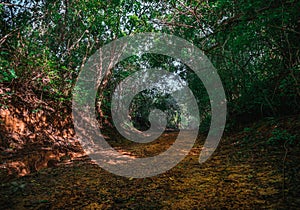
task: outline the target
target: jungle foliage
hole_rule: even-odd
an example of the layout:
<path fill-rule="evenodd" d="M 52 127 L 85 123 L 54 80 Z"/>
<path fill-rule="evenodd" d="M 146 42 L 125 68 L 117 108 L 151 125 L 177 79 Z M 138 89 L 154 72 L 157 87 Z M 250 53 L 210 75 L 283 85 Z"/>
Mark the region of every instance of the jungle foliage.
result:
<path fill-rule="evenodd" d="M 249 0 L 240 1 L 224 0 L 202 1 L 197 0 L 183 1 L 112 0 L 108 1 L 91 0 L 87 1 L 77 0 L 73 1 L 65 0 L 56 1 L 50 0 L 25 0 L 17 1 L 5 0 L 0 3 L 0 82 L 13 88 L 30 89 L 44 100 L 56 101 L 60 105 L 65 104 L 70 105 L 74 85 L 78 74 L 89 57 L 103 45 L 121 37 L 142 32 L 163 32 L 184 38 L 203 50 L 215 66 L 222 80 L 227 97 L 229 126 L 241 122 L 248 122 L 260 118 L 299 114 L 300 94 L 299 80 L 300 76 L 300 1 L 294 0 Z M 135 72 L 143 65 L 150 68 L 159 67 L 178 74 L 189 85 L 197 99 L 205 131 L 208 126 L 210 114 L 209 98 L 202 83 L 189 68 L 172 66 L 172 59 L 158 55 L 147 55 L 141 58 L 130 58 L 120 64 L 118 68 L 112 69 L 100 86 L 98 97 L 99 118 L 102 123 L 110 122 L 110 98 L 116 85 L 123 79 Z M 149 110 L 156 105 L 163 110 L 171 110 L 175 107 L 171 102 L 155 102 L 151 98 L 162 101 L 170 96 L 156 94 L 155 90 L 138 94 L 132 106 L 132 118 L 143 117 L 141 128 L 146 127 Z M 170 115 L 173 120 L 169 127 L 176 128 L 175 112 L 170 111 Z M 140 119 L 134 123 L 141 125 Z"/>

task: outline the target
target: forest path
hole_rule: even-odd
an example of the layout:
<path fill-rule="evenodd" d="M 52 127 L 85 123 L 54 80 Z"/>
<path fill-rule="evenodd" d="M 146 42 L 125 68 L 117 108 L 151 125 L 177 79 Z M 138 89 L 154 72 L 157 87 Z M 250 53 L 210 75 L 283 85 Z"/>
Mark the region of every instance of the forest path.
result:
<path fill-rule="evenodd" d="M 200 141 L 206 137 L 201 136 L 187 157 L 175 167 L 167 172 L 150 178 L 136 179 L 117 176 L 106 171 L 94 164 L 87 158 L 79 158 L 59 164 L 54 167 L 45 168 L 26 176 L 9 180 L 0 184 L 0 203 L 1 209 L 198 209 L 251 209 L 272 208 L 299 207 L 300 201 L 296 196 L 298 188 L 293 188 L 287 183 L 283 186 L 282 158 L 286 155 L 282 148 L 268 148 L 264 146 L 250 143 L 246 145 L 237 140 L 245 137 L 238 134 L 223 138 L 217 150 L 208 161 L 200 166 L 198 159 L 201 148 Z M 123 149 L 136 154 L 154 154 L 159 150 L 169 147 L 178 133 L 165 133 L 154 145 L 160 145 L 145 148 L 137 145 L 129 145 Z M 300 163 L 296 151 L 289 156 L 290 166 Z M 285 199 L 283 193 L 283 187 L 285 188 Z"/>

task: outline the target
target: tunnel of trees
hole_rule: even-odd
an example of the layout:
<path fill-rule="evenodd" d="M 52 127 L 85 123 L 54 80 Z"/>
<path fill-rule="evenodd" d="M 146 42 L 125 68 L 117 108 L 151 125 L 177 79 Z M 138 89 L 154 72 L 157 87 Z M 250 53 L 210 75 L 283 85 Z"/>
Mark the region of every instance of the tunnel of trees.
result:
<path fill-rule="evenodd" d="M 24 166 L 11 166 L 10 171 L 1 171 L 1 179 L 8 180 L 15 174 L 28 174 L 44 168 L 36 159 L 30 160 L 32 148 L 41 148 L 36 152 L 48 157 L 46 166 L 56 165 L 64 158 L 72 158 L 70 154 L 81 151 L 75 137 L 72 121 L 72 95 L 77 78 L 88 59 L 102 46 L 120 38 L 144 32 L 154 32 L 170 34 L 183 38 L 202 50 L 212 63 L 221 79 L 225 91 L 227 103 L 227 121 L 225 129 L 226 135 L 240 131 L 245 132 L 237 139 L 257 139 L 261 142 L 266 142 L 267 146 L 277 145 L 284 163 L 288 154 L 288 146 L 297 148 L 299 144 L 300 76 L 300 0 L 245 0 L 241 1 L 225 0 L 179 0 L 156 0 L 152 1 L 142 0 L 110 0 L 106 1 L 92 0 L 1 0 L 0 5 L 0 137 L 1 165 L 6 164 L 12 156 L 28 157 Z M 195 96 L 200 112 L 200 135 L 206 135 L 209 129 L 211 117 L 210 99 L 202 82 L 192 70 L 180 61 L 167 56 L 156 54 L 146 54 L 138 56 L 132 56 L 119 63 L 107 72 L 98 89 L 95 110 L 99 126 L 114 144 L 127 144 L 128 142 L 116 134 L 111 114 L 111 98 L 118 84 L 127 77 L 142 69 L 163 69 L 180 78 L 180 82 L 187 84 Z M 161 84 L 161 89 L 154 88 L 140 92 L 134 97 L 129 112 L 134 127 L 142 131 L 149 129 L 149 113 L 154 109 L 159 109 L 167 113 L 167 123 L 166 130 L 177 132 L 181 124 L 184 128 L 185 123 L 181 118 L 176 101 L 168 91 L 163 91 L 169 84 Z M 266 122 L 270 127 L 262 127 L 261 132 L 270 132 L 267 137 L 262 137 L 255 133 L 259 127 L 255 122 Z M 299 175 L 291 175 L 290 182 L 284 183 L 283 191 L 292 180 L 297 179 L 299 185 Z M 54 152 L 45 151 L 44 147 L 51 148 Z M 287 172 L 283 168 L 284 180 Z M 179 82 L 172 85 L 179 88 Z M 292 192 L 300 192 L 298 188 Z M 300 160 L 298 155 L 294 160 Z"/>
<path fill-rule="evenodd" d="M 237 3 L 233 1 L 191 1 L 187 2 L 169 1 L 110 1 L 109 3 L 97 1 L 8 1 L 1 2 L 1 83 L 15 87 L 32 90 L 32 92 L 47 99 L 63 104 L 70 102 L 72 89 L 79 71 L 89 56 L 106 43 L 124 36 L 141 32 L 164 32 L 179 36 L 191 42 L 205 52 L 217 69 L 223 83 L 228 103 L 230 120 L 246 121 L 264 117 L 270 117 L 295 114 L 299 112 L 299 34 L 300 26 L 299 1 L 245 1 Z M 124 67 L 123 71 L 113 71 L 100 88 L 103 114 L 109 106 L 109 97 L 117 82 L 137 70 L 142 65 L 149 67 L 161 67 L 168 66 L 170 72 L 175 72 L 191 86 L 198 100 L 199 105 L 205 109 L 209 109 L 205 90 L 199 81 L 188 68 L 172 66 L 170 59 L 159 56 L 144 56 L 143 60 L 138 61 L 134 58 L 123 63 Z"/>

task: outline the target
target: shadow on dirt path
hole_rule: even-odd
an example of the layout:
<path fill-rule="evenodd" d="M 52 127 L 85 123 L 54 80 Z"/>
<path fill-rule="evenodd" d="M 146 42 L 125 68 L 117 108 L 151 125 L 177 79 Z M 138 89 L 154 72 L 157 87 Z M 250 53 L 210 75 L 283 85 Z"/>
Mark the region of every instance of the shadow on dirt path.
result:
<path fill-rule="evenodd" d="M 154 177 L 139 179 L 120 177 L 107 172 L 91 162 L 89 158 L 84 156 L 58 162 L 52 167 L 47 167 L 23 177 L 10 179 L 0 184 L 0 203 L 1 209 L 205 209 L 257 209 L 266 208 L 275 209 L 296 208 L 300 206 L 300 201 L 297 197 L 299 181 L 299 170 L 293 176 L 288 176 L 291 166 L 300 168 L 295 164 L 299 163 L 299 149 L 290 150 L 288 162 L 285 171 L 285 187 L 281 161 L 286 152 L 279 147 L 267 147 L 262 144 L 242 143 L 245 133 L 225 137 L 211 159 L 201 165 L 197 162 L 204 136 L 200 136 L 196 144 L 187 157 L 175 167 L 163 174 Z M 138 156 L 153 154 L 171 145 L 178 133 L 164 133 L 152 147 L 142 147 L 136 144 L 124 146 L 123 150 Z M 298 182 L 291 185 L 291 179 Z"/>

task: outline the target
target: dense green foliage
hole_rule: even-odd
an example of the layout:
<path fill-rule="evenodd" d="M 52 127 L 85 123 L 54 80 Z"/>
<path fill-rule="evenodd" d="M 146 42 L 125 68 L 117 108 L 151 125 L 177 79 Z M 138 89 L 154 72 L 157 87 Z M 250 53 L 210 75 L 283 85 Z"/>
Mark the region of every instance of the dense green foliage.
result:
<path fill-rule="evenodd" d="M 300 75 L 300 2 L 295 0 L 273 0 L 235 1 L 225 0 L 203 1 L 151 1 L 141 0 L 137 1 L 125 0 L 98 1 L 94 0 L 84 1 L 80 0 L 72 1 L 67 0 L 55 1 L 50 0 L 36 1 L 29 0 L 15 1 L 6 0 L 0 3 L 0 82 L 13 87 L 20 87 L 33 90 L 37 95 L 43 95 L 43 99 L 53 100 L 67 103 L 71 101 L 72 89 L 79 71 L 87 60 L 98 48 L 111 41 L 134 33 L 159 31 L 179 36 L 191 42 L 204 51 L 214 64 L 222 80 L 227 96 L 229 111 L 229 121 L 234 122 L 245 122 L 267 116 L 275 116 L 295 114 L 299 113 L 300 95 L 299 79 Z M 139 59 L 132 58 L 125 61 L 109 74 L 99 89 L 98 105 L 99 117 L 101 121 L 110 118 L 110 98 L 115 87 L 120 81 L 139 69 L 142 63 L 148 67 L 160 67 L 176 73 L 188 83 L 197 98 L 202 118 L 206 127 L 209 125 L 209 99 L 201 82 L 188 68 L 172 66 L 172 59 L 154 55 L 149 55 Z M 147 127 L 147 115 L 154 106 L 163 110 L 170 110 L 170 115 L 173 121 L 169 126 L 176 128 L 176 124 L 180 121 L 170 107 L 170 103 L 163 102 L 162 98 L 169 98 L 165 95 L 159 95 L 152 91 L 137 96 L 132 109 L 132 118 L 142 115 L 143 123 L 140 127 Z M 158 99 L 151 101 L 154 95 Z"/>

